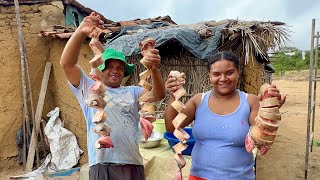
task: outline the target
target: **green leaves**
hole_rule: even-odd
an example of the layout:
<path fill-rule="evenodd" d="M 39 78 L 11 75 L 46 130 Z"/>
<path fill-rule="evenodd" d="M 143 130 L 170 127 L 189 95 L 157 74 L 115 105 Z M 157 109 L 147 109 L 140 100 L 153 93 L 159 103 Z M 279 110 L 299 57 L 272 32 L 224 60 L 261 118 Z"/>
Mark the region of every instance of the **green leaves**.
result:
<path fill-rule="evenodd" d="M 286 71 L 299 70 L 305 70 L 309 69 L 310 55 L 310 51 L 306 51 L 305 58 L 303 61 L 302 56 L 302 51 L 299 50 L 295 48 L 292 48 L 292 51 L 288 52 L 280 52 L 277 54 L 271 57 L 271 63 L 275 68 L 276 69 L 275 74 L 282 74 Z"/>

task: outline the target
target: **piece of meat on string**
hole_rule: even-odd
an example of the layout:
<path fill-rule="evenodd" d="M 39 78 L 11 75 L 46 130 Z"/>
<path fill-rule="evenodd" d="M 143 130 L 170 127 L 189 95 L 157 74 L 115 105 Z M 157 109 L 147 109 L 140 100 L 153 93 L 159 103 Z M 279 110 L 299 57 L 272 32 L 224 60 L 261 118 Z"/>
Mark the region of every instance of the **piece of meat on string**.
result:
<path fill-rule="evenodd" d="M 111 129 L 104 123 L 107 119 L 108 115 L 104 110 L 107 104 L 106 100 L 104 99 L 106 90 L 106 86 L 103 83 L 105 77 L 103 73 L 97 68 L 104 63 L 104 61 L 101 56 L 104 50 L 103 46 L 100 42 L 95 35 L 91 35 L 92 38 L 89 44 L 90 48 L 94 52 L 94 56 L 89 62 L 91 66 L 90 76 L 95 82 L 89 89 L 90 93 L 88 98 L 85 103 L 89 107 L 97 109 L 92 119 L 94 126 L 92 129 L 92 131 L 100 136 L 95 143 L 94 147 L 98 149 L 103 148 L 109 148 L 114 147 L 111 139 L 110 134 Z"/>
<path fill-rule="evenodd" d="M 174 180 L 182 180 L 183 178 L 182 172 L 182 168 L 185 167 L 186 163 L 185 159 L 183 158 L 182 154 L 179 154 L 175 153 L 174 156 L 174 158 L 177 163 L 179 169 L 174 175 L 172 178 Z"/>
<path fill-rule="evenodd" d="M 172 178 L 172 179 L 177 180 L 182 180 L 183 178 L 181 169 L 186 166 L 186 162 L 181 152 L 187 149 L 188 145 L 186 144 L 190 137 L 190 135 L 180 127 L 183 121 L 187 118 L 186 114 L 183 113 L 184 108 L 185 110 L 185 106 L 179 99 L 182 97 L 186 94 L 186 90 L 183 87 L 186 81 L 185 80 L 185 74 L 178 71 L 171 71 L 169 75 L 169 77 L 171 77 L 175 79 L 179 84 L 180 88 L 172 94 L 176 100 L 172 102 L 171 105 L 178 113 L 176 117 L 174 118 L 172 122 L 175 129 L 173 133 L 173 134 L 180 142 L 176 144 L 172 147 L 174 154 L 174 158 L 177 163 L 179 169 Z"/>
<path fill-rule="evenodd" d="M 256 124 L 250 128 L 245 140 L 245 147 L 248 152 L 252 152 L 255 148 L 259 149 L 260 153 L 259 155 L 261 156 L 267 153 L 271 147 L 273 143 L 278 129 L 280 125 L 281 118 L 281 114 L 279 111 L 279 105 L 280 105 L 278 97 L 274 97 L 268 93 L 268 89 L 272 86 L 268 84 L 263 84 L 260 89 L 260 94 L 262 95 L 262 99 L 260 102 L 260 106 L 257 117 L 255 119 Z"/>
<path fill-rule="evenodd" d="M 139 85 L 143 87 L 147 90 L 138 100 L 141 107 L 141 110 L 139 111 L 140 117 L 140 127 L 146 141 L 147 141 L 150 136 L 151 136 L 153 128 L 152 121 L 153 123 L 156 119 L 156 112 L 155 114 L 156 107 L 155 103 L 149 101 L 153 98 L 152 89 L 152 85 L 147 81 L 150 81 L 151 70 L 149 70 L 153 67 L 149 67 L 149 66 L 146 62 L 145 56 L 147 53 L 151 53 L 149 49 L 154 49 L 156 44 L 156 40 L 151 38 L 148 38 L 139 43 L 140 50 L 143 57 L 140 61 L 140 62 L 146 69 L 146 70 L 139 74 L 140 80 Z"/>
<path fill-rule="evenodd" d="M 145 139 L 147 141 L 150 136 L 151 136 L 153 128 L 154 128 L 151 122 L 146 119 L 142 117 L 140 117 L 140 122 L 141 132 L 142 132 Z"/>

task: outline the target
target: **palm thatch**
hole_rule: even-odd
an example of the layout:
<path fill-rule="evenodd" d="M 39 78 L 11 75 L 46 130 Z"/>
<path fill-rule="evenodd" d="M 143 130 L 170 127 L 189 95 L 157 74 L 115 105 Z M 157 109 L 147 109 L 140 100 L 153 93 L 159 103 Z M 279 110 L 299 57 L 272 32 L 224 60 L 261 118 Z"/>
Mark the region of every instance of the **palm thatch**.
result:
<path fill-rule="evenodd" d="M 265 60 L 265 61 L 269 62 L 267 54 L 268 50 L 281 47 L 286 46 L 289 41 L 290 35 L 290 30 L 284 27 L 285 24 L 281 22 L 274 22 L 244 21 L 240 21 L 230 20 L 229 26 L 225 28 L 221 31 L 223 35 L 221 45 L 219 50 L 230 50 L 236 52 L 240 58 L 244 60 L 245 65 L 251 61 L 253 56 L 259 56 Z"/>

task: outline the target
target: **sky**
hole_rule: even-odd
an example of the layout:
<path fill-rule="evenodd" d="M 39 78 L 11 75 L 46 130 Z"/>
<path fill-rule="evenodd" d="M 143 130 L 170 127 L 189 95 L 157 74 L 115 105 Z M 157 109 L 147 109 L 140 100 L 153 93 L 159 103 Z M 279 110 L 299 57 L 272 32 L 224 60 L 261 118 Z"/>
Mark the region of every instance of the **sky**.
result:
<path fill-rule="evenodd" d="M 246 21 L 280 21 L 286 23 L 291 35 L 289 46 L 296 47 L 301 50 L 310 50 L 311 34 L 311 27 L 312 19 L 316 19 L 316 32 L 320 30 L 320 0 L 234 0 L 156 0 L 118 0 L 114 1 L 110 0 L 76 0 L 81 4 L 94 10 L 95 11 L 100 13 L 108 19 L 113 21 L 132 20 L 138 18 L 142 19 L 168 15 L 178 24 L 190 24 L 205 21 L 215 20 L 216 21 L 227 19 L 236 19 Z"/>

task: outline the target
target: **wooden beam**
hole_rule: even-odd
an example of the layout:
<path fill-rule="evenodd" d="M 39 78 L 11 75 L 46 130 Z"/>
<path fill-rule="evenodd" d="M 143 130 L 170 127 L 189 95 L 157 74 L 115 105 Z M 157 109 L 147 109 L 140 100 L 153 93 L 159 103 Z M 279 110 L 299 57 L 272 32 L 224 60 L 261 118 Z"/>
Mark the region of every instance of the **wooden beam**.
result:
<path fill-rule="evenodd" d="M 35 123 L 33 126 L 32 132 L 30 145 L 29 148 L 27 162 L 26 166 L 26 170 L 27 172 L 32 170 L 33 166 L 34 160 L 35 151 L 37 147 L 38 136 L 43 109 L 45 98 L 47 87 L 51 70 L 52 64 L 52 62 L 47 62 L 45 68 L 44 75 L 42 81 L 39 97 L 36 111 L 35 118 Z"/>

